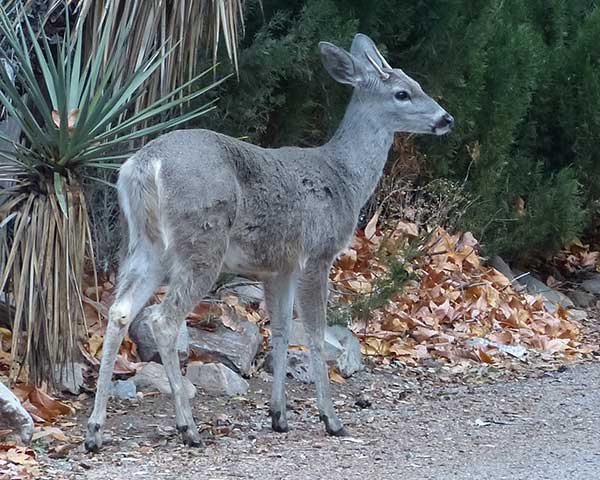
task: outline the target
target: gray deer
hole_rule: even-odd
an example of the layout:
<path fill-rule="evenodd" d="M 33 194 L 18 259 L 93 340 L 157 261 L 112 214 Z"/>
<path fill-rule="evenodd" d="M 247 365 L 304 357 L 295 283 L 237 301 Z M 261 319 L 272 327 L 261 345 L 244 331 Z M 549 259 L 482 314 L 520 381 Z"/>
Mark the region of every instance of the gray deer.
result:
<path fill-rule="evenodd" d="M 348 435 L 333 407 L 323 352 L 329 272 L 333 261 L 351 240 L 360 210 L 378 183 L 396 131 L 442 135 L 450 130 L 455 120 L 422 90 L 419 84 L 400 70 L 391 68 L 368 36 L 356 34 L 350 52 L 323 41 L 319 45 L 323 66 L 334 79 L 355 89 L 341 125 L 328 143 L 319 147 L 266 149 L 208 130 L 182 130 L 165 134 L 146 145 L 122 165 L 118 181 L 119 202 L 128 227 L 128 244 L 121 264 L 116 301 L 110 310 L 93 412 L 87 424 L 86 450 L 97 451 L 101 446 L 110 382 L 116 354 L 129 325 L 163 281 L 168 281 L 168 294 L 161 304 L 147 307 L 142 314 L 150 321 L 160 354 L 167 373 L 174 398 L 177 428 L 187 445 L 200 446 L 200 438 L 183 385 L 176 345 L 177 332 L 189 311 L 208 293 L 221 271 L 250 275 L 263 281 L 271 325 L 274 372 L 270 407 L 273 431 L 287 432 L 285 384 L 288 337 L 295 296 L 308 338 L 319 414 L 330 436 Z"/>

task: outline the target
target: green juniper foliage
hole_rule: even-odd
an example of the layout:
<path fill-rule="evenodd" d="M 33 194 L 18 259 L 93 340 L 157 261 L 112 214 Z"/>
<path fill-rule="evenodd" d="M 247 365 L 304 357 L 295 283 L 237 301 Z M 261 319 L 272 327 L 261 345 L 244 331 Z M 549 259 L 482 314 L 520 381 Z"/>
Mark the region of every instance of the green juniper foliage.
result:
<path fill-rule="evenodd" d="M 313 0 L 299 1 L 265 0 L 263 14 L 259 8 L 250 9 L 245 40 L 240 53 L 240 82 L 222 86 L 220 112 L 203 125 L 271 147 L 287 144 L 316 145 L 327 139 L 340 120 L 350 92 L 330 81 L 320 65 L 316 45 L 322 39 L 348 47 L 354 32 L 361 31 L 375 39 L 394 66 L 399 66 L 420 81 L 428 92 L 440 95 L 440 101 L 458 120 L 453 134 L 441 139 L 420 136 L 418 145 L 428 158 L 430 175 L 464 182 L 470 197 L 480 199 L 463 218 L 461 228 L 471 229 L 489 253 L 501 253 L 512 257 L 550 252 L 593 226 L 592 206 L 600 203 L 600 60 L 600 4 L 590 0 L 431 0 L 427 1 L 401 0 Z"/>

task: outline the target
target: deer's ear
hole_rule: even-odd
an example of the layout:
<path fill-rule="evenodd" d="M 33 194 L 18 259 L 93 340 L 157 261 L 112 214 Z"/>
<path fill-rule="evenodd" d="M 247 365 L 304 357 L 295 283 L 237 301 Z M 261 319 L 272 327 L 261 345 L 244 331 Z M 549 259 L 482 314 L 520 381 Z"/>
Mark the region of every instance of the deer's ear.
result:
<path fill-rule="evenodd" d="M 373 61 L 382 69 L 391 69 L 390 65 L 384 58 L 371 38 L 366 35 L 361 33 L 357 33 L 353 40 L 351 48 L 351 54 L 356 58 L 362 61 L 364 61 L 367 55 Z M 364 64 L 369 71 L 373 71 L 379 73 L 373 65 L 369 61 Z"/>
<path fill-rule="evenodd" d="M 361 64 L 350 54 L 344 50 L 328 42 L 319 42 L 322 63 L 329 74 L 338 82 L 355 86 L 362 82 L 365 78 L 365 73 Z"/>

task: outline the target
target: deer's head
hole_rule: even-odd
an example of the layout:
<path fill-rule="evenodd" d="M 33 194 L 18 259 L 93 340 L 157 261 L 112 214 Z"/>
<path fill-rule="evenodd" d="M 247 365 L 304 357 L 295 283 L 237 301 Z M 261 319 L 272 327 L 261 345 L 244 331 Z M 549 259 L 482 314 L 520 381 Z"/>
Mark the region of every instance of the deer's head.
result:
<path fill-rule="evenodd" d="M 401 70 L 392 68 L 384 58 L 370 38 L 360 33 L 354 37 L 350 53 L 328 42 L 320 42 L 319 45 L 323 64 L 327 71 L 337 82 L 353 86 L 357 96 L 357 100 L 365 103 L 383 123 L 396 131 L 442 135 L 450 131 L 454 123 L 453 117 L 423 91 L 420 85 Z"/>

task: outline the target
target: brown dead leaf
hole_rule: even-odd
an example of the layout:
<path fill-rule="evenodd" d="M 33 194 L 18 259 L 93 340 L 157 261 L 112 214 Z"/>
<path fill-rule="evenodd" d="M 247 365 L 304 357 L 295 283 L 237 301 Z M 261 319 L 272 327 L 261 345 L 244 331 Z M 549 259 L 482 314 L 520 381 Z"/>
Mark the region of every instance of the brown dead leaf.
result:
<path fill-rule="evenodd" d="M 418 226 L 414 223 L 400 220 L 396 225 L 393 235 L 410 237 L 414 238 L 418 237 Z"/>
<path fill-rule="evenodd" d="M 35 451 L 30 448 L 11 444 L 0 444 L 0 459 L 16 465 L 27 466 L 35 466 L 37 463 Z"/>
<path fill-rule="evenodd" d="M 378 220 L 380 215 L 382 211 L 382 206 L 378 207 L 375 213 L 368 223 L 367 224 L 364 230 L 365 237 L 370 240 L 371 239 L 375 236 L 377 225 Z"/>
<path fill-rule="evenodd" d="M 331 367 L 330 369 L 329 367 L 329 379 L 334 382 L 341 384 L 345 384 L 347 382 L 346 380 L 335 367 Z"/>
<path fill-rule="evenodd" d="M 37 427 L 32 437 L 32 441 L 34 441 L 45 438 L 50 438 L 57 441 L 62 442 L 75 443 L 74 439 L 66 435 L 60 428 L 52 426 L 44 426 L 40 427 Z"/>
<path fill-rule="evenodd" d="M 100 358 L 104 337 L 99 335 L 92 335 L 89 339 L 87 345 L 87 349 L 89 353 L 92 357 Z"/>

